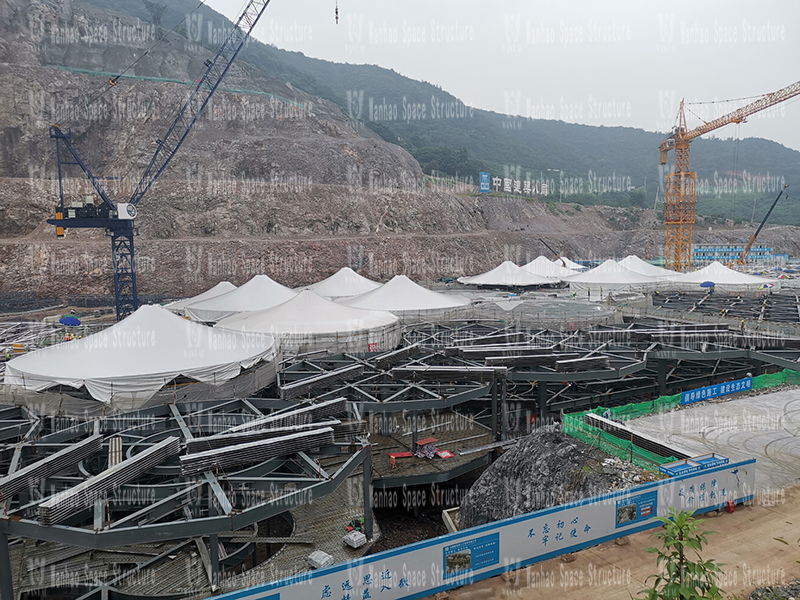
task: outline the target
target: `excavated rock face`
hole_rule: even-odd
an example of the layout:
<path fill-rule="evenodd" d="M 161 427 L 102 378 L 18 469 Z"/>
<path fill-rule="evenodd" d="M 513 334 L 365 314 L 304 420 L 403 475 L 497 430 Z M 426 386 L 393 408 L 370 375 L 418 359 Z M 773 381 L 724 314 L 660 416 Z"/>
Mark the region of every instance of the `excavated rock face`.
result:
<path fill-rule="evenodd" d="M 55 177 L 54 143 L 49 137 L 49 128 L 54 122 L 73 131 L 75 145 L 95 174 L 134 185 L 153 155 L 155 141 L 163 136 L 202 71 L 210 50 L 176 33 L 169 33 L 163 42 L 149 49 L 166 32 L 145 22 L 75 0 L 0 0 L 0 151 L 0 176 L 47 179 Z M 193 182 L 237 180 L 254 185 L 264 182 L 291 187 L 315 184 L 342 184 L 374 187 L 375 182 L 405 189 L 415 188 L 423 176 L 419 165 L 407 151 L 387 142 L 342 111 L 340 107 L 268 76 L 239 59 L 234 63 L 177 156 L 163 175 L 176 187 Z M 126 70 L 126 76 L 105 92 L 108 74 Z"/>
<path fill-rule="evenodd" d="M 618 468 L 602 461 L 608 457 L 598 450 L 561 432 L 560 427 L 555 425 L 538 429 L 520 441 L 483 473 L 464 498 L 460 509 L 461 528 L 467 528 L 589 497 L 627 486 L 627 478 Z"/>

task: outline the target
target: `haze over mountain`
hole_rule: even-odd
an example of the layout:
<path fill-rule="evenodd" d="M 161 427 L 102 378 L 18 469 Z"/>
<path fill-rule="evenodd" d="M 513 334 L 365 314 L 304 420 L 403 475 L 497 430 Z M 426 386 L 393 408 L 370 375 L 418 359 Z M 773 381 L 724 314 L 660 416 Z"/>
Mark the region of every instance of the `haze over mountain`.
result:
<path fill-rule="evenodd" d="M 417 158 L 425 173 L 439 172 L 476 182 L 478 170 L 490 171 L 494 177 L 548 180 L 550 192 L 582 204 L 605 204 L 621 206 L 655 206 L 657 187 L 667 171 L 658 165 L 658 146 L 665 136 L 633 128 L 578 125 L 556 120 L 553 112 L 511 93 L 507 103 L 517 115 L 533 115 L 539 119 L 500 114 L 474 108 L 432 83 L 416 81 L 380 66 L 331 63 L 251 40 L 239 58 L 266 74 L 341 106 L 353 120 L 363 122 L 386 140 L 401 145 Z M 692 142 L 692 167 L 699 174 L 699 212 L 748 222 L 755 211 L 756 219 L 763 215 L 783 183 L 800 182 L 800 153 L 768 140 L 751 138 L 735 141 L 710 138 Z M 212 52 L 222 32 L 232 24 L 226 17 L 191 0 L 175 0 L 164 5 L 163 13 L 156 15 L 164 28 L 183 22 L 177 29 Z M 153 22 L 154 4 L 136 0 L 87 0 L 91 3 Z M 800 212 L 790 203 L 780 203 L 771 217 L 773 223 L 800 223 Z M 596 110 L 616 110 L 603 106 Z"/>

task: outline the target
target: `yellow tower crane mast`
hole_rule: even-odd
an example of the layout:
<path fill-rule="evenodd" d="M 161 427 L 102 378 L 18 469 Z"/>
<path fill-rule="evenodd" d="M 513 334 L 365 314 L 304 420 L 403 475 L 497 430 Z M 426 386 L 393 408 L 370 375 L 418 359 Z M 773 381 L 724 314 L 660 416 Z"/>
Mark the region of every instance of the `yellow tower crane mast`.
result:
<path fill-rule="evenodd" d="M 681 100 L 678 117 L 678 123 L 668 138 L 660 144 L 660 165 L 668 164 L 668 151 L 675 149 L 674 170 L 667 175 L 665 186 L 664 220 L 666 228 L 666 245 L 665 268 L 681 272 L 689 270 L 691 263 L 691 252 L 692 236 L 696 213 L 696 190 L 697 174 L 690 170 L 689 161 L 690 142 L 700 136 L 731 123 L 743 123 L 748 116 L 796 96 L 800 95 L 800 80 L 778 91 L 764 95 L 755 101 L 721 117 L 705 123 L 691 130 L 687 128 L 683 99 Z"/>

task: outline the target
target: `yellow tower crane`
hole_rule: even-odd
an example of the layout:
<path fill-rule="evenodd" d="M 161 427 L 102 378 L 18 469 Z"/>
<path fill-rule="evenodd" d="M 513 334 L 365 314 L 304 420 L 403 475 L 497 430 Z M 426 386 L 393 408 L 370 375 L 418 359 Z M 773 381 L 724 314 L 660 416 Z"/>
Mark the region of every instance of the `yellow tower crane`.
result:
<path fill-rule="evenodd" d="M 691 265 L 691 254 L 692 232 L 696 214 L 696 191 L 697 175 L 689 168 L 689 147 L 692 140 L 702 135 L 731 123 L 742 123 L 749 116 L 800 94 L 800 81 L 780 90 L 763 96 L 754 102 L 716 119 L 705 123 L 691 130 L 687 128 L 683 100 L 681 100 L 677 125 L 669 136 L 660 146 L 660 164 L 667 164 L 669 151 L 675 149 L 674 170 L 667 175 L 665 186 L 664 220 L 666 227 L 666 245 L 665 268 L 681 272 L 687 271 Z"/>

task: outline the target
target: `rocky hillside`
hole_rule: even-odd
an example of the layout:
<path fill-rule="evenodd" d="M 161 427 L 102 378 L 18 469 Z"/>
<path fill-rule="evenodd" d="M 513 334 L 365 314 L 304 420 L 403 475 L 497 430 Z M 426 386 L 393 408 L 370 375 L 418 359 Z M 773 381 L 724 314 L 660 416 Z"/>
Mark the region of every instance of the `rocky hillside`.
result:
<path fill-rule="evenodd" d="M 55 178 L 54 145 L 47 132 L 53 122 L 74 130 L 76 145 L 95 174 L 134 184 L 152 155 L 156 141 L 163 135 L 190 91 L 210 51 L 172 32 L 164 42 L 148 50 L 165 31 L 141 21 L 72 0 L 0 0 L 0 130 L 1 134 L 0 177 Z M 166 174 L 166 179 L 237 179 L 285 183 L 362 184 L 369 181 L 414 182 L 422 175 L 418 164 L 405 150 L 381 140 L 376 134 L 349 119 L 336 104 L 309 95 L 239 62 L 234 64 L 223 82 L 223 89 L 243 92 L 217 92 Z M 135 56 L 140 59 L 113 88 L 107 85 L 108 76 L 127 69 Z"/>
<path fill-rule="evenodd" d="M 421 281 L 481 272 L 506 259 L 522 262 L 548 252 L 539 237 L 575 258 L 663 254 L 664 232 L 653 211 L 597 207 L 482 196 L 473 188 L 424 177 L 417 162 L 401 147 L 385 142 L 334 105 L 237 62 L 168 170 L 139 205 L 137 249 L 141 293 L 184 295 L 197 293 L 226 278 L 239 285 L 257 273 L 266 273 L 289 286 L 311 283 L 346 264 L 373 278 L 385 280 L 400 272 Z M 76 147 L 116 200 L 128 199 L 158 140 L 187 92 L 209 51 L 174 33 L 149 53 L 156 32 L 146 23 L 73 0 L 0 0 L 0 292 L 35 291 L 43 295 L 109 293 L 112 287 L 109 242 L 101 232 L 72 230 L 61 240 L 46 223 L 59 199 L 54 146 L 47 132 L 54 121 L 73 129 Z M 793 227 L 765 229 L 761 239 L 784 251 L 800 253 L 800 237 Z M 697 229 L 700 242 L 745 239 L 751 231 L 707 230 L 705 223 Z M 92 192 L 79 173 L 71 173 L 64 190 L 69 200 Z M 126 69 L 133 55 L 140 59 L 114 87 L 107 90 L 108 74 Z"/>

